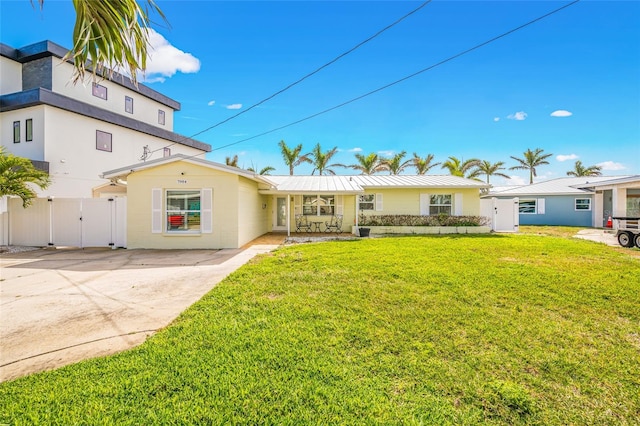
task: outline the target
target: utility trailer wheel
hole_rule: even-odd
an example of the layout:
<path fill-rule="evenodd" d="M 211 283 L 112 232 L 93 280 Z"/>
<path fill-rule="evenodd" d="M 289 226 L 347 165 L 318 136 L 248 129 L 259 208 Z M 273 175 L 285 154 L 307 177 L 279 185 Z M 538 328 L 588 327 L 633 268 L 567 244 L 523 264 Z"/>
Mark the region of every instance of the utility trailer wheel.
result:
<path fill-rule="evenodd" d="M 634 239 L 635 245 L 638 248 L 640 248 L 640 233 L 639 233 L 637 234 L 636 234 Z"/>
<path fill-rule="evenodd" d="M 632 233 L 628 231 L 621 231 L 617 236 L 618 243 L 623 247 L 633 247 L 634 243 L 634 237 Z"/>

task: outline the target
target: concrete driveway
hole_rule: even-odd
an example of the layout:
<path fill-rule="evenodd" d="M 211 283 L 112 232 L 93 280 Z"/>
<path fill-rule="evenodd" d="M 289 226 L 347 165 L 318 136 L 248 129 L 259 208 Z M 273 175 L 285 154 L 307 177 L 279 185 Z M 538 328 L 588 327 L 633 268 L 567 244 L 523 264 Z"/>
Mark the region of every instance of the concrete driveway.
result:
<path fill-rule="evenodd" d="M 96 249 L 42 250 L 0 255 L 0 381 L 5 381 L 38 371 L 52 369 L 88 358 L 112 354 L 142 343 L 147 337 L 167 325 L 188 307 L 203 296 L 225 277 L 259 253 L 268 252 L 279 246 L 272 239 L 265 244 L 254 244 L 242 249 L 204 250 L 122 250 Z"/>

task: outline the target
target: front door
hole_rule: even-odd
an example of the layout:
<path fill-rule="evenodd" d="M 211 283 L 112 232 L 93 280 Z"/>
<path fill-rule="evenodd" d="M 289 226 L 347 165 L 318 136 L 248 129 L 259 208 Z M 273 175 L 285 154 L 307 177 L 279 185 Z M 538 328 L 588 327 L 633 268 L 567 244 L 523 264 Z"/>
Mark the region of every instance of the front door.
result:
<path fill-rule="evenodd" d="M 275 196 L 274 199 L 274 204 L 273 231 L 284 231 L 287 229 L 286 216 L 287 218 L 286 203 L 287 197 Z"/>

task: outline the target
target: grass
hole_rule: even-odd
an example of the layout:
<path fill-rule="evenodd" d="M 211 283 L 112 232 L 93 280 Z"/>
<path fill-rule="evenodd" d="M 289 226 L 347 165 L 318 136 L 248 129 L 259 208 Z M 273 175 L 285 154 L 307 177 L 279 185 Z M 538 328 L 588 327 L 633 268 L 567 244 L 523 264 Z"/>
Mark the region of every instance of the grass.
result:
<path fill-rule="evenodd" d="M 551 425 L 582 424 L 637 424 L 640 414 L 640 261 L 626 254 L 589 241 L 536 235 L 480 236 L 467 235 L 388 238 L 299 245 L 282 248 L 238 270 L 182 315 L 172 325 L 133 350 L 0 384 L 0 423 L 18 424 L 532 424 Z"/>

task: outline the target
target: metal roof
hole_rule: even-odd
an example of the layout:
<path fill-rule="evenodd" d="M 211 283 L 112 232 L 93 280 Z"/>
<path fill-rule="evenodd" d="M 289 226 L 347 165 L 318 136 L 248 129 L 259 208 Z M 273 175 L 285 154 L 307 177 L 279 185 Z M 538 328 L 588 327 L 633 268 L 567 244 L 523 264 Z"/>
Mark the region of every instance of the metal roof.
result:
<path fill-rule="evenodd" d="M 364 189 L 350 176 L 303 176 L 296 175 L 292 176 L 265 176 L 266 180 L 273 182 L 274 186 L 273 190 L 276 192 L 289 193 L 363 193 Z"/>
<path fill-rule="evenodd" d="M 482 182 L 448 175 L 362 175 L 352 176 L 346 175 L 308 176 L 295 175 L 291 176 L 264 176 L 265 180 L 271 182 L 273 187 L 267 192 L 292 194 L 299 193 L 362 193 L 369 188 L 485 188 L 489 186 Z"/>
<path fill-rule="evenodd" d="M 559 178 L 527 185 L 514 187 L 509 189 L 498 191 L 492 190 L 486 195 L 487 197 L 496 196 L 504 196 L 551 195 L 580 195 L 591 194 L 593 191 L 581 188 L 587 188 L 592 184 L 618 179 L 622 178 L 620 176 L 616 177 L 606 176 L 599 176 L 595 177 L 573 177 Z"/>
<path fill-rule="evenodd" d="M 364 188 L 379 188 L 383 187 L 404 188 L 423 188 L 427 187 L 434 188 L 458 188 L 462 187 L 471 188 L 487 188 L 490 186 L 484 182 L 450 175 L 358 175 L 351 178 Z"/>
<path fill-rule="evenodd" d="M 184 161 L 217 170 L 224 171 L 238 175 L 261 182 L 267 182 L 263 177 L 252 172 L 239 168 L 213 162 L 193 156 L 188 156 L 184 154 L 175 154 L 168 157 L 163 157 L 108 171 L 104 172 L 100 177 L 107 179 L 117 178 L 126 179 L 127 175 L 134 172 L 151 168 L 164 164 L 167 164 L 179 161 Z"/>

